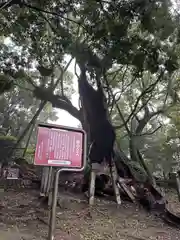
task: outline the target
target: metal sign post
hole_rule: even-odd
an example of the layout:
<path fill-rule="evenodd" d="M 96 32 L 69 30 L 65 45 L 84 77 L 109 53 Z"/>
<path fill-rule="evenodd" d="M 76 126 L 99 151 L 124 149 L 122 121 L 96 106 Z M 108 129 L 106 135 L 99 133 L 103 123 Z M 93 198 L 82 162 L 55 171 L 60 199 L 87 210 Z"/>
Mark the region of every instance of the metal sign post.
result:
<path fill-rule="evenodd" d="M 66 168 L 68 169 L 62 168 L 63 169 L 58 169 L 55 174 L 54 184 L 53 197 L 52 202 L 52 206 L 50 214 L 49 226 L 48 239 L 49 240 L 54 240 L 54 235 L 56 224 L 56 214 L 57 200 L 58 190 L 59 176 L 60 172 L 65 171 L 79 172 L 84 170 L 84 166 L 80 169 L 72 169 Z"/>
<path fill-rule="evenodd" d="M 35 154 L 34 165 L 54 167 L 58 168 L 57 169 L 54 178 L 54 186 L 52 200 L 52 206 L 50 214 L 49 229 L 48 236 L 48 240 L 54 240 L 54 236 L 56 219 L 56 211 L 58 190 L 59 176 L 60 172 L 64 171 L 79 172 L 83 171 L 86 162 L 87 140 L 86 133 L 81 129 L 67 127 L 49 124 L 38 124 L 38 134 Z"/>

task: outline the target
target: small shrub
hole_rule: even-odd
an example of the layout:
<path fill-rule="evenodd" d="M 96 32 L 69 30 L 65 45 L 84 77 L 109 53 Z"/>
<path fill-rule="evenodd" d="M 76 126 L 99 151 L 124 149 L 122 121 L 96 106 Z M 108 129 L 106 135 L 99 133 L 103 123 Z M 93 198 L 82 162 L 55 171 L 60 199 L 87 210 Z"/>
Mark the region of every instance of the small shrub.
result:
<path fill-rule="evenodd" d="M 35 148 L 28 148 L 26 151 L 25 158 L 28 163 L 32 164 L 33 162 L 35 152 Z"/>

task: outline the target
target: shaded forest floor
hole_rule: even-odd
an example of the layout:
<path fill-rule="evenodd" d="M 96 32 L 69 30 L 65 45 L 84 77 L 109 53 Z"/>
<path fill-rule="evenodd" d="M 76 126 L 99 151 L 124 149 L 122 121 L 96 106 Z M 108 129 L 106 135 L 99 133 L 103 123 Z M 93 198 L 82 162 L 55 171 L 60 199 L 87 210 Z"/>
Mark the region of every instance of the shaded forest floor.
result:
<path fill-rule="evenodd" d="M 152 214 L 148 213 L 140 207 L 131 204 L 124 201 L 118 209 L 115 203 L 109 200 L 97 199 L 94 207 L 89 211 L 87 200 L 81 195 L 75 194 L 68 192 L 61 192 L 61 196 L 57 210 L 57 219 L 56 240 L 104 240 L 108 239 L 117 240 L 144 240 L 149 239 L 170 240 L 180 239 L 180 231 L 167 225 L 160 219 Z M 48 227 L 48 210 L 38 199 L 38 191 L 31 190 L 18 192 L 10 190 L 10 191 L 1 193 L 0 208 L 0 240 L 35 240 L 46 239 Z M 180 213 L 180 204 L 177 200 L 175 195 L 172 191 L 167 195 L 175 211 Z"/>

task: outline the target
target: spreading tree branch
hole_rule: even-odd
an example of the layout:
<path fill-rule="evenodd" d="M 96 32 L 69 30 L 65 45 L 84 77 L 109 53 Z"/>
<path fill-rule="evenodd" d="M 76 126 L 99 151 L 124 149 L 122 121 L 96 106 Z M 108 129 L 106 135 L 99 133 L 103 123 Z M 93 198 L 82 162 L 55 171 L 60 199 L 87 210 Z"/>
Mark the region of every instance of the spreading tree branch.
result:
<path fill-rule="evenodd" d="M 146 94 L 151 93 L 152 93 L 152 92 L 155 88 L 157 84 L 160 80 L 163 75 L 164 72 L 162 71 L 156 81 L 149 86 L 138 96 L 133 109 L 127 119 L 126 121 L 125 119 L 125 123 L 128 124 L 128 123 L 133 116 L 135 115 L 138 105 L 140 101 Z M 145 100 L 145 105 L 143 104 L 139 110 L 139 111 L 146 106 L 149 100 L 150 100 L 151 96 L 150 96 L 146 102 Z M 120 129 L 120 128 L 124 127 L 124 122 L 123 124 L 119 126 L 115 126 L 116 129 Z"/>
<path fill-rule="evenodd" d="M 34 95 L 39 99 L 41 100 L 48 101 L 52 104 L 53 107 L 59 108 L 68 112 L 74 117 L 78 119 L 79 121 L 81 118 L 80 113 L 78 109 L 72 105 L 71 101 L 66 97 L 64 96 L 54 95 L 51 90 L 47 89 L 43 89 L 38 87 L 34 90 Z"/>
<path fill-rule="evenodd" d="M 139 136 L 143 136 L 152 135 L 159 130 L 162 126 L 161 124 L 160 126 L 159 126 L 154 130 L 151 132 L 148 131 L 144 133 L 137 135 Z"/>
<path fill-rule="evenodd" d="M 140 120 L 135 132 L 135 135 L 140 135 L 142 132 L 144 128 L 151 118 L 152 118 L 157 115 L 164 113 L 165 109 L 159 109 L 161 110 L 157 110 L 156 112 L 149 113 L 148 115 L 144 115 L 144 118 Z"/>
<path fill-rule="evenodd" d="M 104 73 L 104 78 L 106 82 L 106 84 L 112 97 L 115 102 L 116 107 L 118 111 L 119 115 L 122 120 L 124 125 L 123 125 L 126 129 L 127 132 L 130 137 L 131 135 L 131 133 L 127 124 L 121 111 L 118 105 L 114 99 L 114 95 L 110 85 L 109 84 L 106 76 Z"/>
<path fill-rule="evenodd" d="M 49 14 L 53 16 L 55 16 L 68 21 L 74 23 L 78 25 L 80 25 L 86 30 L 84 26 L 80 24 L 82 23 L 81 22 L 77 22 L 72 19 L 68 18 L 64 16 L 66 14 L 62 11 L 59 13 L 53 12 L 46 10 L 43 9 L 29 4 L 24 2 L 23 3 L 22 2 L 23 6 L 38 12 Z"/>

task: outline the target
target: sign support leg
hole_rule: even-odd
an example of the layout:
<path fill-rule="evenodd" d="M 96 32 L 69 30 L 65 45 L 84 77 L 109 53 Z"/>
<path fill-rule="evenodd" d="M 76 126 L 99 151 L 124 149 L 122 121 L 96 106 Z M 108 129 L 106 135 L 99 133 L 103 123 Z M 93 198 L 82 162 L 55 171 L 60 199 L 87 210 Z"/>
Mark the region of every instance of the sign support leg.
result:
<path fill-rule="evenodd" d="M 49 167 L 43 167 L 42 173 L 41 184 L 41 189 L 40 196 L 41 196 L 45 197 L 46 195 L 46 191 L 48 182 L 49 174 Z"/>
<path fill-rule="evenodd" d="M 54 234 L 56 222 L 56 212 L 57 200 L 58 190 L 59 176 L 60 172 L 64 169 L 58 169 L 55 174 L 54 179 L 54 186 L 52 198 L 52 208 L 50 214 L 49 230 L 48 235 L 48 240 L 54 240 Z"/>
<path fill-rule="evenodd" d="M 61 168 L 56 171 L 54 177 L 54 181 L 53 183 L 54 185 L 52 197 L 52 205 L 50 214 L 49 227 L 48 236 L 48 240 L 56 240 L 54 239 L 54 235 L 56 224 L 56 212 L 57 202 L 58 190 L 59 180 L 59 176 L 60 172 L 64 171 L 73 172 L 80 172 L 84 170 L 85 164 L 83 164 L 83 165 L 80 169 L 76 169 L 72 168 L 73 169 L 65 168 Z"/>
<path fill-rule="evenodd" d="M 40 196 L 45 196 L 44 184 L 45 180 L 45 168 L 44 166 L 42 170 L 41 183 L 40 192 Z"/>
<path fill-rule="evenodd" d="M 52 179 L 52 175 L 53 167 L 49 167 L 48 172 L 48 177 L 46 187 L 46 196 L 48 196 L 50 191 Z"/>

